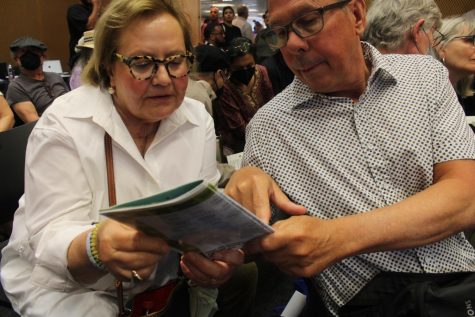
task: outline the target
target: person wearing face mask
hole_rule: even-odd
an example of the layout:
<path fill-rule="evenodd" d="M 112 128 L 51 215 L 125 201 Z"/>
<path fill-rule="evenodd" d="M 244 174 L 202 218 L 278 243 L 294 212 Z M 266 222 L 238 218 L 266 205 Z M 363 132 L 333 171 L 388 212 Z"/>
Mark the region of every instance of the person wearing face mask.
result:
<path fill-rule="evenodd" d="M 428 54 L 432 52 L 433 36 L 433 32 L 440 26 L 442 14 L 434 0 L 401 0 L 397 1 L 373 0 L 369 8 L 367 15 L 367 24 L 363 36 L 364 40 L 376 47 L 382 54 Z"/>
<path fill-rule="evenodd" d="M 218 114 L 223 121 L 219 128 L 219 133 L 222 137 L 225 155 L 242 152 L 245 141 L 245 129 L 247 125 L 259 108 L 269 101 L 274 96 L 271 83 L 266 69 L 264 66 L 256 64 L 253 54 L 253 43 L 248 39 L 243 37 L 239 37 L 232 40 L 227 50 L 227 54 L 230 62 L 230 79 L 225 81 L 222 96 L 219 101 Z"/>
<path fill-rule="evenodd" d="M 39 40 L 29 37 L 22 37 L 15 40 L 10 46 L 10 50 L 13 58 L 20 68 L 20 76 L 14 79 L 9 85 L 6 96 L 9 104 L 10 104 L 15 115 L 16 126 L 37 120 L 50 104 L 58 97 L 69 91 L 69 88 L 62 78 L 59 74 L 43 71 L 42 65 L 46 55 L 47 46 Z"/>
<path fill-rule="evenodd" d="M 221 97 L 224 89 L 224 81 L 227 76 L 227 70 L 229 66 L 228 58 L 225 52 L 216 46 L 210 45 L 200 45 L 195 48 L 197 68 L 191 74 L 186 92 L 186 96 L 196 100 L 200 101 L 205 105 L 206 109 L 211 116 L 214 116 L 213 109 L 218 101 L 219 97 Z"/>

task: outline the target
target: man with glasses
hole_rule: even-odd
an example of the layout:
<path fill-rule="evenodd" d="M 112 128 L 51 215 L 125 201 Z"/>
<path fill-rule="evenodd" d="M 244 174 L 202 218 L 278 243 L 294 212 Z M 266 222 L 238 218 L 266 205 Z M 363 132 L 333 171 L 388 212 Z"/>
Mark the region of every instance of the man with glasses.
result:
<path fill-rule="evenodd" d="M 363 37 L 368 42 L 373 45 L 382 53 L 411 54 L 430 54 L 433 43 L 433 32 L 440 27 L 442 14 L 434 0 L 401 0 L 397 1 L 375 0 L 372 1 L 367 13 L 367 25 Z"/>
<path fill-rule="evenodd" d="M 16 120 L 16 125 L 31 122 L 37 120 L 50 104 L 58 97 L 69 91 L 69 88 L 60 75 L 55 73 L 48 72 L 44 72 L 42 68 L 46 55 L 47 46 L 39 40 L 29 37 L 22 37 L 15 40 L 10 46 L 10 50 L 13 58 L 20 68 L 20 75 L 10 83 L 6 94 L 8 103 L 10 104 L 15 114 Z"/>
<path fill-rule="evenodd" d="M 475 142 L 448 78 L 447 70 L 431 57 L 419 55 L 382 55 L 371 45 L 359 40 L 366 26 L 365 0 L 316 1 L 300 0 L 269 0 L 270 28 L 265 37 L 273 47 L 281 49 L 284 60 L 297 77 L 288 87 L 258 111 L 247 127 L 243 166 L 231 179 L 225 191 L 266 222 L 280 213 L 271 213 L 270 203 L 291 217 L 273 224 L 275 232 L 247 246 L 247 254 L 258 253 L 284 271 L 295 276 L 309 277 L 312 287 L 302 316 L 326 316 L 324 311 L 333 316 L 390 316 L 421 316 L 410 307 L 416 302 L 411 293 L 405 286 L 419 279 L 439 284 L 440 279 L 447 278 L 456 285 L 455 275 L 447 276 L 439 273 L 475 271 L 475 251 L 460 231 L 475 227 Z M 319 296 L 313 290 L 314 285 Z"/>

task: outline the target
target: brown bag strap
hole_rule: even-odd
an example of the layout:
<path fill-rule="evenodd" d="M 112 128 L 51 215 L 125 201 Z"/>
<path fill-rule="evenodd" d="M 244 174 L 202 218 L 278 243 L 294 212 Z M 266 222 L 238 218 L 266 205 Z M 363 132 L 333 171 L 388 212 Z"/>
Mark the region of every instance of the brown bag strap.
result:
<path fill-rule="evenodd" d="M 108 187 L 109 207 L 116 205 L 116 193 L 114 173 L 113 157 L 112 146 L 112 140 L 109 134 L 106 131 L 104 138 L 105 147 L 106 165 L 107 177 Z"/>
<path fill-rule="evenodd" d="M 105 151 L 106 161 L 106 167 L 107 177 L 108 189 L 109 207 L 116 205 L 116 193 L 114 171 L 113 159 L 112 144 L 112 140 L 109 134 L 106 131 L 104 138 Z M 116 280 L 115 285 L 117 293 L 117 299 L 119 311 L 118 313 L 118 317 L 128 316 L 128 314 L 125 310 L 123 296 L 123 286 L 121 281 Z"/>

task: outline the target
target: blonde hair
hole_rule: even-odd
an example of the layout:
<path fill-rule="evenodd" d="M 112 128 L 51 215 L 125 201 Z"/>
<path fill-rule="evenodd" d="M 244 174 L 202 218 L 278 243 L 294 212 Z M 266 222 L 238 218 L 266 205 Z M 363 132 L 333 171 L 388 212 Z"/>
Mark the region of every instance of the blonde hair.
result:
<path fill-rule="evenodd" d="M 150 17 L 160 14 L 167 13 L 174 17 L 178 22 L 184 35 L 185 47 L 188 51 L 192 51 L 192 46 L 189 22 L 185 16 L 175 5 L 173 0 L 113 0 L 98 21 L 95 30 L 94 51 L 92 56 L 85 68 L 82 75 L 83 82 L 88 84 L 106 89 L 110 87 L 110 78 L 108 72 L 115 61 L 114 55 L 117 51 L 121 32 L 138 19 Z"/>

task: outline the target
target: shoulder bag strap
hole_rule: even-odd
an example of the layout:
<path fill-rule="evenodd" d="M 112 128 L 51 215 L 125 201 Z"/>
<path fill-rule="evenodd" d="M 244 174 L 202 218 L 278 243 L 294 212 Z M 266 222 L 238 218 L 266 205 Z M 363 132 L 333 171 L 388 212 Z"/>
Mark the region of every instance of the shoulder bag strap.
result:
<path fill-rule="evenodd" d="M 109 206 L 113 206 L 116 205 L 116 193 L 114 173 L 113 157 L 112 146 L 112 140 L 109 134 L 106 131 L 104 138 L 105 149 L 106 163 L 107 180 L 108 186 L 108 190 Z M 116 280 L 115 285 L 117 293 L 117 301 L 119 310 L 118 317 L 123 317 L 128 315 L 125 310 L 123 296 L 123 286 L 121 280 Z"/>

